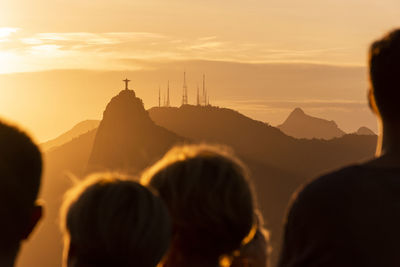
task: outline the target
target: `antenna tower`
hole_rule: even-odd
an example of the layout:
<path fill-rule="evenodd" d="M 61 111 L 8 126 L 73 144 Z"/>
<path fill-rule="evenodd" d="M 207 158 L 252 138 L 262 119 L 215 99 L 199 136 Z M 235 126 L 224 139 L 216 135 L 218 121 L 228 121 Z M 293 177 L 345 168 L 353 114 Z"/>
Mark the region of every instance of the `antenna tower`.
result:
<path fill-rule="evenodd" d="M 167 91 L 167 95 L 166 106 L 169 107 L 170 107 L 170 103 L 169 90 L 169 81 L 168 79 Z"/>
<path fill-rule="evenodd" d="M 202 101 L 204 105 L 207 105 L 207 94 L 205 86 L 205 74 L 203 74 L 203 101 Z"/>
<path fill-rule="evenodd" d="M 160 108 L 161 104 L 161 98 L 160 91 L 160 87 L 159 85 L 158 96 L 158 105 Z"/>
<path fill-rule="evenodd" d="M 199 86 L 197 83 L 197 106 L 201 105 L 200 104 L 200 99 L 199 90 Z"/>
<path fill-rule="evenodd" d="M 186 72 L 184 71 L 183 89 L 182 105 L 187 105 L 188 103 L 187 87 L 186 80 Z"/>

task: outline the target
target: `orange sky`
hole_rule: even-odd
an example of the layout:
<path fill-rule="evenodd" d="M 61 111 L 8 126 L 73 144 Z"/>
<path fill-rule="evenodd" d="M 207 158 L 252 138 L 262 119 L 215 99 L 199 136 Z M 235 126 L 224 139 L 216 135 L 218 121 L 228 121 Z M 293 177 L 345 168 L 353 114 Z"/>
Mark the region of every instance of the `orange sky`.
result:
<path fill-rule="evenodd" d="M 245 63 L 317 63 L 344 66 L 365 66 L 367 48 L 370 42 L 397 25 L 400 14 L 400 2 L 396 0 L 377 1 L 373 0 L 307 0 L 303 1 L 253 0 L 189 1 L 168 0 L 125 1 L 87 0 L 14 0 L 0 2 L 0 73 L 27 72 L 58 69 L 86 69 L 112 71 L 129 71 L 157 68 L 156 62 L 170 62 L 190 60 L 212 60 Z M 47 139 L 69 128 L 71 123 L 79 120 L 78 115 L 58 114 L 66 122 L 56 127 L 43 127 L 51 121 L 38 122 L 33 118 L 28 120 L 25 109 L 15 108 L 16 104 L 4 100 L 15 98 L 15 82 L 0 83 L 1 114 L 25 125 L 41 140 Z M 281 96 L 273 101 L 310 101 L 320 97 L 313 97 L 312 93 L 295 98 L 288 89 L 287 97 Z M 28 103 L 26 108 L 50 108 L 47 91 L 38 96 L 44 101 L 37 106 Z M 365 101 L 364 95 L 348 99 L 346 94 L 338 94 L 332 101 Z M 278 122 L 289 109 L 277 117 L 268 117 L 267 113 L 258 114 L 258 119 Z M 254 96 L 247 96 L 245 92 L 238 95 L 244 101 L 254 101 Z M 320 109 L 319 115 L 336 116 L 331 111 Z M 101 116 L 101 110 L 93 110 L 89 113 Z M 224 103 L 225 99 L 216 97 L 215 102 Z M 267 99 L 269 94 L 260 94 L 259 98 Z M 60 92 L 56 97 L 60 97 L 67 92 Z M 83 120 L 89 114 L 81 113 Z M 233 108 L 243 107 L 232 103 Z M 358 92 L 367 88 L 358 88 Z M 115 86 L 120 86 L 118 79 Z M 147 107 L 154 103 L 148 102 Z M 78 90 L 76 97 L 80 97 Z"/>
<path fill-rule="evenodd" d="M 77 68 L 116 69 L 141 67 L 123 64 L 118 59 L 130 58 L 150 60 L 193 59 L 214 59 L 245 62 L 293 61 L 364 65 L 366 48 L 370 41 L 396 25 L 400 14 L 400 2 L 395 0 L 378 1 L 374 0 L 328 0 L 284 1 L 278 0 L 264 1 L 260 0 L 186 1 L 171 0 L 123 1 L 58 0 L 54 1 L 44 0 L 14 0 L 0 2 L 0 72 L 31 71 L 42 69 Z"/>

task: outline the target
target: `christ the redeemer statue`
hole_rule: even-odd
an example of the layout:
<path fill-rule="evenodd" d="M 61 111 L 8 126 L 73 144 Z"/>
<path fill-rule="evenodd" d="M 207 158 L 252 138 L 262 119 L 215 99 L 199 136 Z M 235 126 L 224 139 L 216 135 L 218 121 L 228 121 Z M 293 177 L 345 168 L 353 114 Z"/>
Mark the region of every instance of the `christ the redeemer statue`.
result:
<path fill-rule="evenodd" d="M 125 82 L 125 90 L 129 90 L 128 87 L 128 83 L 131 81 L 126 78 L 126 79 L 122 81 Z"/>

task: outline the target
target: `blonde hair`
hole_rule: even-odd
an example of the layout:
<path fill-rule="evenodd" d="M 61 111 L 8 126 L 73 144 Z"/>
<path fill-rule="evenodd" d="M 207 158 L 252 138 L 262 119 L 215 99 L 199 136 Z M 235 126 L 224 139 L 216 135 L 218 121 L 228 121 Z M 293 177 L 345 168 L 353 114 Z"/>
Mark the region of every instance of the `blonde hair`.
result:
<path fill-rule="evenodd" d="M 201 144 L 203 145 L 189 145 L 176 147 L 172 149 L 158 162 L 143 174 L 142 183 L 156 189 L 167 205 L 173 221 L 173 249 L 177 250 L 185 257 L 194 259 L 199 258 L 219 259 L 223 254 L 229 254 L 240 247 L 242 242 L 251 230 L 253 225 L 254 203 L 253 191 L 249 181 L 247 169 L 242 162 L 233 155 L 232 151 L 225 147 Z"/>
<path fill-rule="evenodd" d="M 167 209 L 161 199 L 148 189 L 135 182 L 116 178 L 111 175 L 98 174 L 88 178 L 67 192 L 61 212 L 61 225 L 65 238 L 64 263 L 73 252 L 76 266 L 135 266 L 152 267 L 156 266 L 165 253 L 170 243 L 171 225 Z M 66 254 L 68 247 L 74 251 Z"/>

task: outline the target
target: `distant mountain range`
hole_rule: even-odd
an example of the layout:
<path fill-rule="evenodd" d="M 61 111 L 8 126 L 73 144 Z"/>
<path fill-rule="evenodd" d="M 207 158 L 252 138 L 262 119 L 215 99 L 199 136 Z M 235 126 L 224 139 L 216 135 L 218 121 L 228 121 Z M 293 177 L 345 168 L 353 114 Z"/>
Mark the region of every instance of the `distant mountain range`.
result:
<path fill-rule="evenodd" d="M 86 120 L 81 122 L 76 125 L 71 129 L 57 137 L 46 142 L 41 144 L 40 145 L 43 151 L 47 151 L 48 150 L 64 144 L 79 136 L 92 130 L 98 127 L 101 121 L 97 120 Z"/>
<path fill-rule="evenodd" d="M 324 171 L 343 165 L 354 156 L 344 152 L 351 148 L 355 150 L 351 153 L 359 153 L 369 146 L 361 141 L 377 139 L 373 136 L 345 135 L 341 138 L 330 140 L 320 140 L 296 139 L 286 135 L 278 129 L 262 122 L 253 120 L 233 110 L 209 106 L 202 107 L 186 105 L 179 108 L 172 108 L 156 107 L 149 110 L 150 117 L 159 125 L 182 136 L 192 140 L 226 144 L 234 148 L 240 156 L 253 159 L 289 172 L 308 176 L 312 176 Z"/>
<path fill-rule="evenodd" d="M 327 140 L 345 135 L 346 133 L 339 128 L 335 122 L 307 115 L 301 108 L 295 108 L 290 114 L 283 124 L 277 126 L 277 128 L 287 135 L 300 139 L 323 139 Z M 85 120 L 75 125 L 71 129 L 57 137 L 39 145 L 45 151 L 49 150 L 66 143 L 79 136 L 89 131 L 97 128 L 100 124 L 100 120 Z M 353 134 L 362 135 L 377 135 L 372 130 L 366 127 L 361 127 Z"/>
<path fill-rule="evenodd" d="M 356 132 L 356 134 L 361 135 L 375 135 L 375 133 L 370 129 L 366 127 L 360 127 Z"/>
<path fill-rule="evenodd" d="M 42 190 L 42 197 L 48 203 L 46 217 L 41 228 L 26 247 L 19 262 L 21 266 L 37 266 L 48 267 L 58 266 L 61 258 L 61 243 L 57 222 L 59 208 L 63 194 L 71 184 L 65 174 L 82 176 L 91 171 L 112 171 L 127 172 L 133 175 L 140 175 L 141 171 L 159 158 L 174 144 L 185 142 L 204 142 L 229 145 L 249 167 L 258 197 L 259 206 L 265 218 L 267 226 L 271 231 L 274 251 L 272 258 L 274 263 L 278 251 L 282 230 L 282 223 L 287 205 L 292 194 L 297 188 L 317 175 L 345 165 L 373 158 L 377 136 L 351 134 L 329 140 L 308 139 L 296 139 L 285 134 L 279 129 L 262 122 L 254 120 L 230 109 L 207 106 L 184 105 L 179 108 L 169 107 L 156 107 L 146 111 L 141 100 L 130 90 L 123 90 L 109 102 L 103 114 L 103 118 L 98 127 L 86 132 L 87 127 L 83 130 L 70 131 L 67 137 L 71 140 L 63 143 L 65 139 L 59 138 L 54 147 L 46 151 L 45 156 L 46 165 Z M 297 110 L 293 117 L 306 117 Z M 42 247 L 50 248 L 44 252 Z"/>
<path fill-rule="evenodd" d="M 310 139 L 316 138 L 317 139 L 323 139 L 327 140 L 344 136 L 346 133 L 338 127 L 335 121 L 331 120 L 327 120 L 311 116 L 307 114 L 300 108 L 295 108 L 290 114 L 286 120 L 280 125 L 276 127 L 289 136 L 301 139 L 301 138 Z M 354 134 L 363 135 L 376 135 L 373 131 L 366 127 L 362 127 Z"/>
<path fill-rule="evenodd" d="M 292 112 L 282 125 L 277 126 L 281 131 L 290 136 L 297 138 L 305 138 L 310 139 L 314 138 L 327 140 L 345 135 L 345 132 L 340 129 L 334 121 L 330 121 L 314 117 L 307 115 L 301 108 L 295 108 Z"/>

